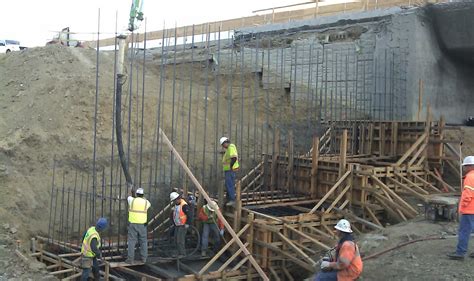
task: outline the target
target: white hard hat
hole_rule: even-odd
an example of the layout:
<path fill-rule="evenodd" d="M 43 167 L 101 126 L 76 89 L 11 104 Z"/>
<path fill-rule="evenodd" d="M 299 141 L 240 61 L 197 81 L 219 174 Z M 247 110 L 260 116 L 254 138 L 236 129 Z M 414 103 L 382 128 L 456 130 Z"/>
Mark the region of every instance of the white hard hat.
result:
<path fill-rule="evenodd" d="M 143 195 L 144 193 L 144 192 L 143 188 L 139 188 L 136 190 L 136 194 L 140 194 Z"/>
<path fill-rule="evenodd" d="M 209 210 L 213 212 L 220 209 L 219 208 L 219 207 L 217 203 L 213 201 L 210 201 L 206 206 Z"/>
<path fill-rule="evenodd" d="M 353 232 L 350 225 L 349 221 L 345 219 L 340 219 L 334 228 L 340 231 L 347 233 L 351 233 Z"/>
<path fill-rule="evenodd" d="M 170 195 L 170 200 L 171 202 L 175 200 L 179 197 L 181 196 L 176 192 L 171 192 Z"/>
<path fill-rule="evenodd" d="M 462 165 L 462 166 L 473 165 L 474 165 L 474 156 L 466 156 L 468 157 L 464 158 Z"/>
<path fill-rule="evenodd" d="M 230 140 L 226 137 L 221 137 L 219 141 L 221 145 L 225 143 L 224 142 L 228 141 Z"/>

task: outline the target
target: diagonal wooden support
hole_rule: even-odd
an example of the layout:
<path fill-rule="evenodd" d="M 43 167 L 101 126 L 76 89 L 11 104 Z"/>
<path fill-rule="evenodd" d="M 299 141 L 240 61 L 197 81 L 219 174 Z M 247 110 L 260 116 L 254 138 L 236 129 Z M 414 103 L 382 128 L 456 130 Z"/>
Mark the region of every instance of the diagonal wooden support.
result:
<path fill-rule="evenodd" d="M 293 228 L 286 224 L 284 224 L 284 227 L 289 230 L 294 232 L 299 235 L 309 240 L 314 243 L 318 246 L 324 250 L 328 250 L 332 248 L 329 246 L 319 241 L 308 234 L 294 228 Z"/>
<path fill-rule="evenodd" d="M 400 157 L 398 161 L 395 164 L 395 166 L 399 166 L 403 164 L 403 163 L 418 147 L 420 145 L 424 142 L 426 137 L 428 136 L 426 132 L 419 137 L 405 153 L 402 157 Z"/>
<path fill-rule="evenodd" d="M 314 213 L 335 191 L 344 181 L 351 173 L 351 172 L 349 169 L 336 183 L 315 206 L 316 207 L 313 207 L 309 213 L 310 214 Z"/>
<path fill-rule="evenodd" d="M 352 186 L 348 184 L 343 190 L 336 198 L 328 208 L 325 212 L 326 213 L 330 213 L 331 211 L 342 198 L 347 192 L 351 187 Z"/>
<path fill-rule="evenodd" d="M 401 179 L 407 183 L 415 189 L 420 193 L 422 194 L 429 195 L 430 193 L 419 186 L 414 182 L 409 179 L 403 175 L 399 173 L 396 172 L 395 175 L 399 177 Z"/>
<path fill-rule="evenodd" d="M 294 250 L 297 254 L 305 259 L 310 265 L 315 266 L 316 266 L 316 262 L 312 259 L 301 249 L 296 245 L 288 238 L 279 232 L 277 232 L 278 237 L 282 240 L 283 244 L 284 243 Z"/>
<path fill-rule="evenodd" d="M 434 192 L 441 193 L 441 190 L 440 190 L 429 182 L 416 174 L 414 172 L 410 171 L 408 171 L 409 174 L 418 180 L 422 182 L 427 186 L 431 188 Z"/>
<path fill-rule="evenodd" d="M 374 198 L 383 206 L 384 206 L 386 211 L 399 221 L 407 221 L 407 219 L 399 209 L 400 208 L 402 207 L 398 205 L 398 204 L 377 193 L 373 193 Z"/>
<path fill-rule="evenodd" d="M 255 240 L 254 243 L 262 247 L 267 248 L 271 251 L 282 255 L 286 257 L 290 261 L 294 263 L 311 272 L 314 272 L 315 268 L 311 265 L 305 262 L 291 254 L 287 252 L 282 250 L 278 247 L 271 244 L 267 243 L 257 240 Z"/>
<path fill-rule="evenodd" d="M 149 219 L 148 226 L 149 226 L 155 221 L 162 215 L 166 212 L 168 212 L 171 208 L 171 204 L 169 204 L 159 212 L 150 220 Z"/>
<path fill-rule="evenodd" d="M 220 272 L 223 271 L 226 267 L 242 253 L 242 249 L 238 249 L 222 266 L 216 271 Z M 246 242 L 244 245 L 247 247 L 249 244 L 249 242 Z"/>
<path fill-rule="evenodd" d="M 413 164 L 418 158 L 421 154 L 421 153 L 425 152 L 425 151 L 427 147 L 428 143 L 425 141 L 420 147 L 417 151 L 412 157 L 409 161 L 407 165 L 409 167 L 413 165 Z M 428 139 L 427 137 L 426 139 Z"/>
<path fill-rule="evenodd" d="M 235 242 L 235 238 L 232 238 L 207 264 L 199 271 L 199 275 L 201 275 L 205 273 L 220 256 Z M 250 224 L 246 224 L 237 234 L 237 236 L 240 237 L 250 226 Z"/>
<path fill-rule="evenodd" d="M 164 132 L 160 127 L 159 132 L 162 138 L 165 143 L 169 148 L 182 168 L 190 178 L 193 183 L 207 202 L 211 202 L 212 200 L 209 196 L 206 191 L 195 177 L 180 155 L 174 147 Z M 248 256 L 251 263 L 258 273 L 263 280 L 268 281 L 270 280 L 255 259 L 235 232 L 222 214 L 219 209 L 216 213 L 218 217 L 224 224 L 225 228 L 228 232 L 233 238 L 238 245 L 243 251 L 245 256 Z"/>
<path fill-rule="evenodd" d="M 443 187 L 444 187 L 452 192 L 456 192 L 457 190 L 453 187 L 447 183 L 438 175 L 429 170 L 426 169 L 425 171 L 431 176 L 443 185 Z"/>
<path fill-rule="evenodd" d="M 397 194 L 387 186 L 379 179 L 375 176 L 372 175 L 371 177 L 375 182 L 376 184 L 382 188 L 394 198 L 394 200 L 398 202 L 403 208 L 404 210 L 406 209 L 414 218 L 418 213 L 418 211 L 417 211 L 410 205 Z"/>
<path fill-rule="evenodd" d="M 281 281 L 281 280 L 274 268 L 270 266 L 269 268 L 271 275 L 272 273 L 273 279 L 275 281 Z"/>
<path fill-rule="evenodd" d="M 383 226 L 376 216 L 371 209 L 367 206 L 365 206 L 365 209 L 374 223 L 376 223 L 378 226 L 383 227 Z"/>
<path fill-rule="evenodd" d="M 417 192 L 413 189 L 407 186 L 395 179 L 390 177 L 387 177 L 388 181 L 389 180 L 397 186 L 408 192 L 408 193 L 421 200 L 425 202 L 426 202 L 427 198 L 423 195 Z"/>

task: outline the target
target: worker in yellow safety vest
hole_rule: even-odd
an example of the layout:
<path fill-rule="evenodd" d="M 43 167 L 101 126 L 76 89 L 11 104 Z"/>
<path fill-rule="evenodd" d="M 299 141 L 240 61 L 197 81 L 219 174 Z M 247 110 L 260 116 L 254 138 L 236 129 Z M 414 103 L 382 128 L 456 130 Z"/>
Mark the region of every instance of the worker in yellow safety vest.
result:
<path fill-rule="evenodd" d="M 186 256 L 185 245 L 185 238 L 187 230 L 189 227 L 188 222 L 189 210 L 189 206 L 185 200 L 183 199 L 181 195 L 176 192 L 170 192 L 170 202 L 174 203 L 174 207 L 171 214 L 171 218 L 175 226 L 175 234 L 177 246 L 178 253 L 178 257 L 182 257 Z"/>
<path fill-rule="evenodd" d="M 235 196 L 236 198 L 235 189 L 235 179 L 236 175 L 235 172 L 239 170 L 240 166 L 238 158 L 238 153 L 235 144 L 230 143 L 230 140 L 226 137 L 221 137 L 219 141 L 222 147 L 224 148 L 225 152 L 222 159 L 223 169 L 225 177 L 225 185 L 227 192 L 227 201 L 228 199 L 227 206 L 233 206 L 235 202 Z"/>
<path fill-rule="evenodd" d="M 82 239 L 81 256 L 81 267 L 83 270 L 81 278 L 82 281 L 87 281 L 92 268 L 94 280 L 100 280 L 99 265 L 99 260 L 102 259 L 102 254 L 100 250 L 101 243 L 100 232 L 104 231 L 107 227 L 107 218 L 100 218 L 97 222 L 95 226 L 90 227 L 84 234 Z"/>
<path fill-rule="evenodd" d="M 148 200 L 144 198 L 144 192 L 143 188 L 138 188 L 135 193 L 135 198 L 132 193 L 127 199 L 129 208 L 129 215 L 128 219 L 129 223 L 128 228 L 128 254 L 126 262 L 131 264 L 134 263 L 135 251 L 135 247 L 138 240 L 140 251 L 141 261 L 146 264 L 148 246 L 147 243 L 147 210 L 150 208 L 151 204 Z"/>

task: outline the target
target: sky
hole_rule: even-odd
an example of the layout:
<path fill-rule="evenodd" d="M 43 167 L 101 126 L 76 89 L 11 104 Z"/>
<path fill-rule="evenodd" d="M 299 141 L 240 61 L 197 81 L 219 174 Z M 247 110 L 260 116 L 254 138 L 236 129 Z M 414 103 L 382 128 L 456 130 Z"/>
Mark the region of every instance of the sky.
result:
<path fill-rule="evenodd" d="M 63 28 L 70 27 L 70 32 L 76 32 L 75 39 L 82 40 L 90 40 L 95 39 L 98 28 L 98 16 L 100 8 L 100 30 L 103 37 L 114 37 L 117 13 L 118 31 L 120 33 L 126 30 L 130 8 L 132 0 L 16 0 L 12 1 L 1 0 L 3 24 L 0 28 L 0 39 L 7 39 L 20 41 L 21 45 L 29 47 L 42 46 Z M 261 9 L 309 1 L 307 0 L 190 0 L 144 0 L 144 7 L 143 11 L 147 20 L 147 30 L 161 30 L 163 26 L 170 27 L 209 22 L 254 15 L 252 11 Z M 325 0 L 330 1 L 342 1 L 340 0 Z M 141 29 L 145 28 L 143 23 Z"/>

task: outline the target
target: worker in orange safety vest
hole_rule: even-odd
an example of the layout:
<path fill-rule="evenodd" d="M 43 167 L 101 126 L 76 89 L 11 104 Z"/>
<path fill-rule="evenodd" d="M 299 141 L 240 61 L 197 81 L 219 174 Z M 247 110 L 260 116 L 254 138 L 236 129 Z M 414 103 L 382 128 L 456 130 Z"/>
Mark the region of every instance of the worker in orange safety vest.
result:
<path fill-rule="evenodd" d="M 183 199 L 181 195 L 176 192 L 172 192 L 170 195 L 170 202 L 174 203 L 175 205 L 172 211 L 171 216 L 172 221 L 175 226 L 175 234 L 177 246 L 178 253 L 178 257 L 182 257 L 186 256 L 185 245 L 185 238 L 187 230 L 190 227 L 187 223 L 187 219 L 189 214 L 189 206 L 185 200 Z"/>
<path fill-rule="evenodd" d="M 335 225 L 336 233 L 340 240 L 335 248 L 336 251 L 334 259 L 325 257 L 321 263 L 321 270 L 316 277 L 314 281 L 349 281 L 356 280 L 360 275 L 363 269 L 363 265 L 358 246 L 354 241 L 350 224 L 348 220 L 342 219 Z"/>
<path fill-rule="evenodd" d="M 474 231 L 474 161 L 474 156 L 468 156 L 463 161 L 462 165 L 465 176 L 463 182 L 462 194 L 459 203 L 458 211 L 460 215 L 458 234 L 458 241 L 456 251 L 447 255 L 450 259 L 459 260 L 464 260 L 464 258 L 467 253 L 470 234 Z M 474 258 L 474 252 L 469 255 L 469 257 Z"/>

